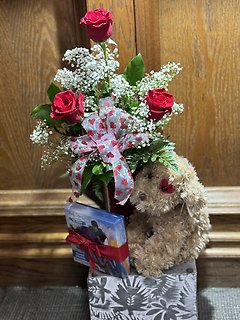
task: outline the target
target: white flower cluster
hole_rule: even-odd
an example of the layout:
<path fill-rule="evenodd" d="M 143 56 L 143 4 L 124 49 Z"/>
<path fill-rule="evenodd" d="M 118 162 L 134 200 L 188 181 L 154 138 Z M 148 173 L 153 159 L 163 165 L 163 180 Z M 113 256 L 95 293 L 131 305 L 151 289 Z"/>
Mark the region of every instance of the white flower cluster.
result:
<path fill-rule="evenodd" d="M 122 98 L 129 98 L 133 96 L 134 94 L 134 93 L 131 86 L 128 82 L 123 76 L 122 74 L 118 75 L 114 75 L 111 79 L 110 86 L 112 93 L 116 99 L 115 102 L 119 102 Z"/>
<path fill-rule="evenodd" d="M 61 139 L 60 141 L 56 142 L 51 142 L 44 150 L 41 159 L 41 168 L 45 169 L 47 167 L 53 162 L 62 161 L 64 156 L 69 156 L 69 143 L 67 139 Z"/>
<path fill-rule="evenodd" d="M 155 88 L 167 88 L 170 81 L 174 80 L 173 79 L 182 69 L 181 65 L 178 63 L 171 63 L 169 62 L 168 64 L 163 66 L 160 71 L 157 72 L 151 71 L 150 74 L 146 74 L 144 78 L 140 81 L 137 83 L 137 87 L 140 97 L 144 98 L 149 90 L 151 90 Z"/>
<path fill-rule="evenodd" d="M 107 46 L 106 49 L 106 57 L 105 56 L 104 58 L 104 53 L 103 51 L 98 44 L 95 44 L 91 49 L 92 54 L 95 60 L 99 65 L 99 67 L 101 66 L 105 75 L 104 78 L 107 76 L 112 76 L 114 73 L 119 67 L 119 63 L 117 60 L 118 56 L 119 57 L 118 53 L 118 49 L 116 46 L 111 53 L 111 51 Z M 105 59 L 105 57 L 106 58 L 106 62 Z"/>
<path fill-rule="evenodd" d="M 38 120 L 37 124 L 35 128 L 30 136 L 30 140 L 31 139 L 33 143 L 37 144 L 41 144 L 43 145 L 48 143 L 49 136 L 53 133 L 52 132 L 49 128 L 45 120 Z"/>
<path fill-rule="evenodd" d="M 174 104 L 172 108 L 172 114 L 178 114 L 183 112 L 184 111 L 184 107 L 183 104 L 178 104 L 174 102 Z"/>
<path fill-rule="evenodd" d="M 155 123 L 152 119 L 140 118 L 138 117 L 140 116 L 135 115 L 132 120 L 128 122 L 129 130 L 134 133 L 136 132 L 143 133 L 148 133 L 150 136 L 153 135 L 156 129 L 156 121 Z M 144 147 L 147 145 L 143 145 Z"/>
<path fill-rule="evenodd" d="M 162 129 L 171 121 L 172 117 L 172 115 L 175 115 L 183 112 L 184 111 L 184 107 L 183 104 L 178 104 L 174 102 L 174 104 L 172 108 L 172 113 L 170 114 L 166 114 L 157 122 L 156 127 Z"/>
<path fill-rule="evenodd" d="M 149 108 L 149 106 L 144 102 L 146 101 L 142 100 L 139 105 L 135 108 L 133 108 L 133 109 L 135 116 L 139 116 L 141 118 L 148 118 L 150 113 Z"/>
<path fill-rule="evenodd" d="M 76 90 L 81 92 L 84 94 L 88 93 L 94 90 L 96 85 L 100 83 L 104 78 L 111 76 L 114 72 L 119 66 L 119 62 L 115 58 L 118 52 L 117 48 L 115 48 L 112 53 L 109 48 L 106 48 L 106 56 L 105 58 L 104 53 L 98 45 L 94 45 L 90 52 L 87 48 L 75 48 L 71 50 L 67 50 L 63 57 L 63 61 L 67 61 L 74 70 L 74 72 L 66 68 L 60 69 L 58 70 L 54 80 L 60 83 L 64 88 Z"/>
<path fill-rule="evenodd" d="M 98 110 L 98 103 L 97 105 L 96 100 L 94 96 L 85 96 L 84 103 L 84 109 L 85 115 L 86 117 L 86 113 L 90 112 L 94 112 L 94 111 Z"/>

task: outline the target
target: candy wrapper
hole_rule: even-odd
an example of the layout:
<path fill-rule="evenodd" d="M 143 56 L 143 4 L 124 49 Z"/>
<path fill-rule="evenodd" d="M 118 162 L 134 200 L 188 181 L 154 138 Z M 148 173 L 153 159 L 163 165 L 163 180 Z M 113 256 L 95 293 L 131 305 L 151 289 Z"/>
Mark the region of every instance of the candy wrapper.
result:
<path fill-rule="evenodd" d="M 91 267 L 92 270 L 98 270 L 116 277 L 126 277 L 129 272 L 129 254 L 126 233 L 124 218 L 123 216 L 114 214 L 101 209 L 99 209 L 78 203 L 71 203 L 65 206 L 65 213 L 69 234 L 65 240 L 71 245 L 73 253 L 73 257 L 75 261 Z"/>

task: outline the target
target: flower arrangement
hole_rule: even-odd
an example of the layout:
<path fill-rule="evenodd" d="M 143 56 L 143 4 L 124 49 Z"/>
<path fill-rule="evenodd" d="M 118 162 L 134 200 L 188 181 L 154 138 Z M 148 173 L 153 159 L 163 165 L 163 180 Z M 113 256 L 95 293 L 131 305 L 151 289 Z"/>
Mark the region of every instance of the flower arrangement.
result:
<path fill-rule="evenodd" d="M 65 52 L 63 59 L 69 64 L 69 68 L 58 69 L 54 79 L 55 83 L 51 83 L 48 89 L 49 104 L 39 105 L 35 107 L 31 114 L 32 118 L 38 120 L 36 127 L 30 137 L 33 142 L 44 146 L 41 164 L 43 168 L 57 161 L 66 161 L 68 171 L 73 191 L 68 201 L 75 201 L 81 194 L 85 193 L 90 183 L 92 189 L 99 200 L 103 201 L 102 187 L 114 182 L 115 186 L 115 198 L 120 204 L 124 204 L 132 193 L 134 186 L 134 174 L 147 163 L 158 161 L 171 168 L 178 170 L 175 160 L 174 144 L 164 136 L 163 130 L 174 115 L 183 111 L 183 105 L 176 103 L 175 99 L 167 90 L 169 82 L 182 70 L 181 66 L 176 63 L 169 63 L 156 72 L 145 73 L 143 60 L 140 53 L 130 61 L 121 75 L 116 72 L 119 67 L 117 44 L 111 39 L 113 18 L 111 12 L 103 9 L 88 11 L 79 23 L 85 25 L 89 36 L 95 43 L 91 49 L 81 48 L 74 48 Z"/>

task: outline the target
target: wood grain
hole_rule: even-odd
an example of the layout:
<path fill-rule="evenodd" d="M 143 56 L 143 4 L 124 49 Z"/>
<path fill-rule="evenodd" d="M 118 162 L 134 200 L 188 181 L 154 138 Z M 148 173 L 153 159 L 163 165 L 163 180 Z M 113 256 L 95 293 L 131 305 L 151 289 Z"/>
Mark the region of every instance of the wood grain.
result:
<path fill-rule="evenodd" d="M 240 168 L 239 164 L 240 154 L 239 137 L 240 133 L 239 120 L 240 114 L 238 104 L 240 92 L 239 87 L 240 67 L 238 61 L 240 54 L 239 40 L 240 36 L 240 22 L 238 15 L 240 4 L 237 0 L 230 1 L 228 7 L 223 0 L 216 0 L 212 1 L 206 0 L 194 1 L 180 0 L 160 1 L 158 9 L 159 15 L 159 29 L 154 31 L 158 33 L 161 52 L 161 64 L 171 61 L 181 62 L 184 68 L 181 75 L 171 84 L 170 89 L 177 101 L 185 103 L 185 113 L 173 121 L 167 132 L 171 134 L 171 139 L 176 142 L 178 153 L 182 154 L 189 158 L 195 166 L 203 183 L 207 185 L 238 185 L 240 178 Z M 151 46 L 151 38 L 143 40 Z"/>
<path fill-rule="evenodd" d="M 94 10 L 98 8 L 102 7 L 107 10 L 110 10 L 113 14 L 113 31 L 112 38 L 118 45 L 119 53 L 119 57 L 120 67 L 119 72 L 123 72 L 126 66 L 129 62 L 136 54 L 135 31 L 134 5 L 134 0 L 119 0 L 115 1 L 111 0 L 106 0 L 102 1 L 96 0 L 87 0 L 87 6 L 88 10 Z"/>
<path fill-rule="evenodd" d="M 25 286 L 67 286 L 65 285 L 73 286 L 78 285 L 86 287 L 86 283 L 88 271 L 88 268 L 73 261 L 71 257 L 63 259 L 35 258 L 30 259 L 3 258 L 0 261 L 0 266 L 1 270 L 0 277 L 0 286 L 5 287 L 10 285 L 14 286 L 18 285 Z"/>
<path fill-rule="evenodd" d="M 149 72 L 152 70 L 159 71 L 161 64 L 161 39 L 159 39 L 160 24 L 159 21 L 159 0 L 144 1 L 146 0 L 138 0 L 134 1 L 135 7 L 135 14 L 136 36 L 136 40 L 137 52 L 142 54 L 145 66 L 145 71 Z"/>
<path fill-rule="evenodd" d="M 67 230 L 63 209 L 68 190 L 52 190 L 16 191 L 0 191 L 0 285 L 11 285 L 75 285 L 85 283 L 86 277 L 86 268 L 72 261 L 72 254 L 70 246 L 65 241 Z M 235 264 L 239 265 L 240 257 L 240 187 L 227 187 L 224 193 L 224 188 L 210 187 L 207 190 L 212 228 L 210 232 L 210 240 L 205 251 L 200 256 L 198 263 L 200 267 L 198 274 L 202 286 L 211 285 L 240 285 L 240 280 L 235 271 Z M 92 205 L 93 204 L 87 197 L 82 197 L 81 202 Z M 232 202 L 234 206 L 234 211 L 230 210 Z M 228 268 L 224 271 L 224 265 Z M 214 272 L 210 269 L 214 266 Z"/>
<path fill-rule="evenodd" d="M 202 258 L 197 260 L 198 282 L 198 288 L 211 287 L 225 287 L 232 288 L 240 286 L 240 276 L 239 272 L 240 266 L 240 259 L 233 259 L 235 258 L 230 259 L 225 257 L 219 258 L 206 258 Z"/>
<path fill-rule="evenodd" d="M 46 91 L 57 70 L 62 64 L 61 59 L 66 49 L 74 47 L 78 44 L 84 45 L 86 38 L 81 32 L 79 24 L 76 25 L 76 15 L 83 14 L 85 1 L 78 1 L 78 6 L 76 1 L 62 1 L 61 6 L 57 0 L 50 1 L 44 0 L 36 1 L 26 0 L 0 1 L 0 24 L 1 48 L 0 52 L 1 68 L 1 81 L 0 85 L 1 101 L 0 152 L 0 171 L 1 189 L 31 189 L 49 187 L 68 187 L 69 181 L 58 178 L 65 170 L 63 163 L 43 172 L 40 167 L 41 147 L 31 145 L 29 137 L 35 124 L 30 118 L 30 113 L 36 104 L 47 103 Z"/>
<path fill-rule="evenodd" d="M 65 50 L 73 47 L 90 45 L 84 27 L 79 27 L 79 20 L 87 9 L 93 9 L 103 6 L 113 12 L 114 18 L 113 38 L 119 43 L 121 71 L 135 54 L 141 50 L 145 61 L 146 70 L 159 69 L 160 65 L 170 61 L 181 62 L 184 67 L 182 74 L 171 84 L 170 89 L 177 101 L 185 103 L 185 113 L 175 118 L 166 131 L 176 143 L 178 153 L 186 156 L 193 162 L 203 183 L 210 186 L 217 185 L 238 185 L 240 177 L 239 111 L 238 104 L 240 92 L 238 88 L 240 74 L 239 55 L 240 22 L 238 15 L 240 4 L 238 0 L 233 0 L 226 6 L 224 0 L 202 0 L 198 1 L 176 0 L 167 1 L 157 0 L 150 1 L 118 0 L 87 0 L 75 0 L 63 1 L 59 6 L 59 1 L 3 0 L 0 3 L 0 24 L 1 48 L 0 53 L 1 67 L 1 78 L 0 87 L 2 116 L 0 120 L 0 189 L 18 189 L 65 188 L 69 186 L 69 180 L 57 179 L 65 170 L 64 164 L 58 164 L 45 171 L 41 171 L 40 164 L 41 148 L 32 145 L 29 136 L 35 124 L 28 116 L 35 104 L 47 102 L 46 90 L 56 71 L 62 64 L 61 59 Z"/>

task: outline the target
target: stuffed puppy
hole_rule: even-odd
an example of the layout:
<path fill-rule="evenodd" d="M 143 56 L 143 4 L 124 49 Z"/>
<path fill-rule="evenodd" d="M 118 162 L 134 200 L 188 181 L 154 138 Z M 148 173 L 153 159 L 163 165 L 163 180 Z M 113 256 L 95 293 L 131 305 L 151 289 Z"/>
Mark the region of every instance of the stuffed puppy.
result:
<path fill-rule="evenodd" d="M 157 276 L 165 270 L 182 261 L 197 258 L 202 249 L 204 248 L 208 240 L 208 232 L 210 225 L 203 185 L 199 181 L 194 168 L 185 158 L 176 155 L 176 161 L 179 169 L 178 173 L 158 162 L 147 164 L 137 176 L 135 182 L 135 188 L 130 200 L 136 210 L 130 219 L 127 231 L 130 251 L 130 255 L 138 272 L 147 275 Z"/>

